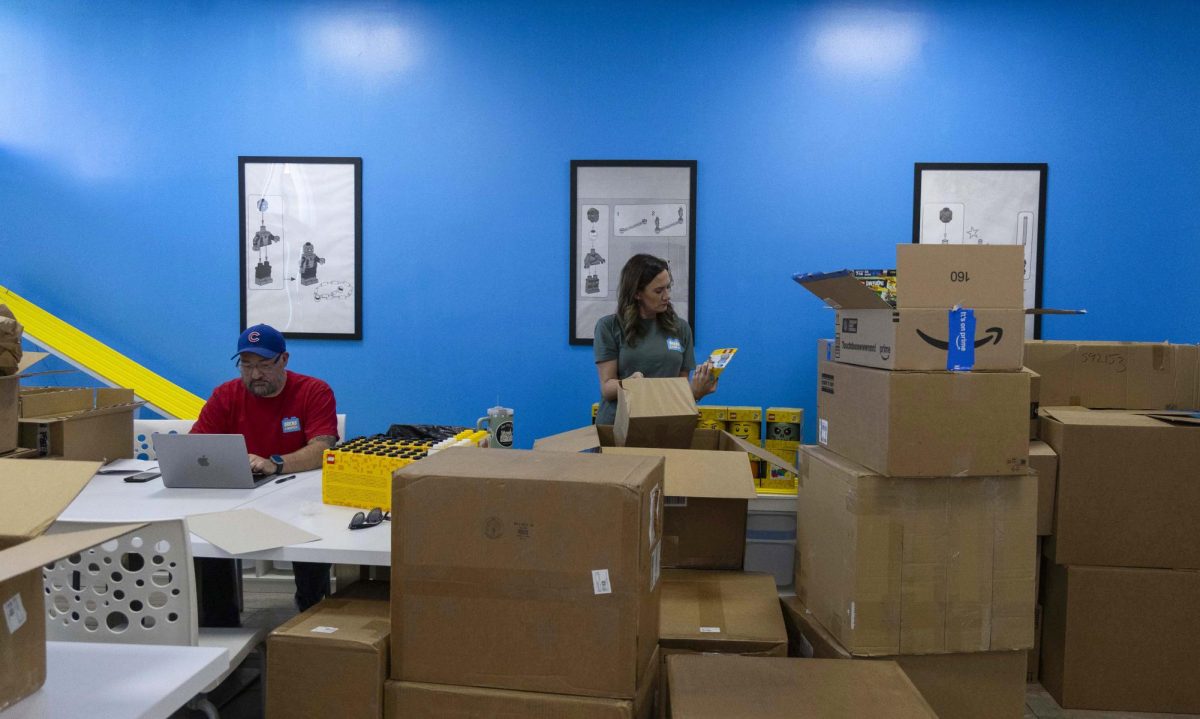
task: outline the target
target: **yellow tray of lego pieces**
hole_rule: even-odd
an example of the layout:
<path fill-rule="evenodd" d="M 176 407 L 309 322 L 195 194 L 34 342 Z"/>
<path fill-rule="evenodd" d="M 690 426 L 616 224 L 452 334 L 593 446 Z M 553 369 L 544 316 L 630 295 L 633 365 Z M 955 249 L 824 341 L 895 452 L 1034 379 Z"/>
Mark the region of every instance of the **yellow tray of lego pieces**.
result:
<path fill-rule="evenodd" d="M 719 377 L 737 352 L 737 348 L 721 348 L 712 351 L 708 359 L 711 366 L 711 372 L 714 377 Z"/>
<path fill-rule="evenodd" d="M 323 455 L 322 476 L 322 501 L 327 504 L 353 507 L 367 510 L 378 507 L 390 512 L 392 495 L 392 473 L 426 456 L 432 442 L 411 442 L 383 440 L 355 440 L 345 446 L 325 451 Z"/>

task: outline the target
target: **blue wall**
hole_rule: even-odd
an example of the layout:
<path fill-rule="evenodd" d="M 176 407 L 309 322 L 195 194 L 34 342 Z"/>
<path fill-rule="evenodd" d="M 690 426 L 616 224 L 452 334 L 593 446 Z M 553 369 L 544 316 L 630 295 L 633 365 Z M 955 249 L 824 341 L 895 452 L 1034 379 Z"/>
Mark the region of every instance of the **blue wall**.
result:
<path fill-rule="evenodd" d="M 353 434 L 380 431 L 392 422 L 467 423 L 498 400 L 518 412 L 518 443 L 584 423 L 598 390 L 590 348 L 567 345 L 569 159 L 691 158 L 698 160 L 697 347 L 741 347 L 713 403 L 814 406 L 815 339 L 829 332 L 831 315 L 789 279 L 791 272 L 891 264 L 894 244 L 910 240 L 914 161 L 1046 162 L 1050 165 L 1045 264 L 1045 305 L 1089 308 L 1089 316 L 1047 320 L 1048 338 L 1200 341 L 1192 298 L 1200 263 L 1200 4 L 1193 2 L 877 2 L 841 3 L 613 2 L 49 2 L 10 0 L 0 5 L 0 282 L 200 395 L 234 373 L 229 357 L 239 329 L 237 155 L 361 156 L 364 160 L 364 339 L 360 342 L 292 341 L 292 367 L 330 380 Z"/>

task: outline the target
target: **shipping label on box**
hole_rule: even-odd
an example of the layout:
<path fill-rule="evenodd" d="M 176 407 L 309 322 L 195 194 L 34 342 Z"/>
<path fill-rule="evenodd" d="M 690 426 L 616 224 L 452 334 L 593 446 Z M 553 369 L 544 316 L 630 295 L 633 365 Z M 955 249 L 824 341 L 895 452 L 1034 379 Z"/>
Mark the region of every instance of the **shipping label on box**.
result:
<path fill-rule="evenodd" d="M 1033 475 L 904 479 L 882 476 L 822 448 L 806 446 L 798 500 L 796 595 L 852 654 L 877 655 L 1018 650 L 1031 648 L 1034 598 L 1037 483 Z"/>
<path fill-rule="evenodd" d="M 825 361 L 818 361 L 818 441 L 823 446 L 883 474 L 893 476 L 981 476 L 1026 473 L 1028 461 L 1029 376 L 1021 372 L 976 372 L 966 373 L 889 371 Z"/>

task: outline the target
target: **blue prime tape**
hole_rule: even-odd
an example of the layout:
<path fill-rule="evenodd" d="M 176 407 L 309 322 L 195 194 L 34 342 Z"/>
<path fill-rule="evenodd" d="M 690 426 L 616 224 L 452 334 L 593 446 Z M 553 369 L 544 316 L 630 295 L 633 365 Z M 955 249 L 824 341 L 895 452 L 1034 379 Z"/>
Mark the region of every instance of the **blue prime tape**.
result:
<path fill-rule="evenodd" d="M 949 334 L 949 346 L 947 352 L 947 371 L 969 371 L 973 368 L 975 356 L 976 319 L 972 309 L 960 309 L 952 309 L 948 314 Z"/>

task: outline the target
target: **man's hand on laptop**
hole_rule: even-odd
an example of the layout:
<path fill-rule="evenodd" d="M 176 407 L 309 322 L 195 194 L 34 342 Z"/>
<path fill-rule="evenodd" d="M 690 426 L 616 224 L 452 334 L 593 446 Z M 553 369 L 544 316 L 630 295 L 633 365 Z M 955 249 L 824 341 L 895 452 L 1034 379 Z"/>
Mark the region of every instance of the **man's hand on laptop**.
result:
<path fill-rule="evenodd" d="M 276 465 L 268 458 L 261 457 L 254 454 L 248 454 L 249 462 L 252 473 L 256 475 L 270 475 L 276 473 Z"/>

